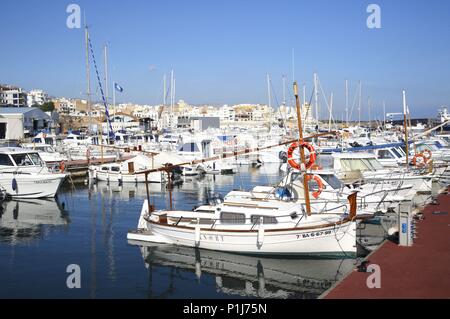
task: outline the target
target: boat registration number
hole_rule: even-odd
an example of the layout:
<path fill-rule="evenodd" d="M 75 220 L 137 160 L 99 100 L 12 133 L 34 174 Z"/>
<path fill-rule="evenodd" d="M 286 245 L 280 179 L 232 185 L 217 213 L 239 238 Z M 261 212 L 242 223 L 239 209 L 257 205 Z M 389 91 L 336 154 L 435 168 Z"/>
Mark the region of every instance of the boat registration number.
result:
<path fill-rule="evenodd" d="M 51 180 L 40 180 L 38 181 L 34 181 L 34 183 L 38 184 L 42 184 L 51 183 Z"/>
<path fill-rule="evenodd" d="M 319 231 L 315 232 L 307 233 L 296 235 L 297 237 L 297 239 L 304 238 L 318 237 L 324 235 L 329 235 L 333 232 L 330 230 L 326 230 L 328 231 Z"/>

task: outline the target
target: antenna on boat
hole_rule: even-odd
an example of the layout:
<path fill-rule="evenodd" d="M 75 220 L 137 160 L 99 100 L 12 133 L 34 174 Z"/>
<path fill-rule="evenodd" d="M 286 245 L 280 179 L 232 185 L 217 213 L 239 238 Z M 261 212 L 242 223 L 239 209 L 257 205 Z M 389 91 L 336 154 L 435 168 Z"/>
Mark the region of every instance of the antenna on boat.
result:
<path fill-rule="evenodd" d="M 300 145 L 303 141 L 303 132 L 301 115 L 300 104 L 298 93 L 298 88 L 297 83 L 295 80 L 293 85 L 294 89 L 294 93 L 296 102 L 297 120 L 298 127 L 299 133 L 299 139 L 298 141 Z M 309 191 L 308 182 L 306 178 L 306 171 L 303 175 L 303 180 L 304 194 L 306 205 L 306 209 L 308 216 L 311 215 L 311 208 L 310 204 Z M 305 159 L 304 148 L 300 146 L 300 155 L 301 159 L 302 167 L 306 167 L 306 163 Z"/>

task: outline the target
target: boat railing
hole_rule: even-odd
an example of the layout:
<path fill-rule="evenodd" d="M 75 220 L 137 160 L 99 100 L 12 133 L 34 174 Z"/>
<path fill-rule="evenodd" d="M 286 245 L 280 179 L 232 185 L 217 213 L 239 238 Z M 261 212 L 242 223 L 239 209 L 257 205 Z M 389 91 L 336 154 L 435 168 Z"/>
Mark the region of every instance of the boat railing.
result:
<path fill-rule="evenodd" d="M 208 218 L 211 224 L 209 228 L 214 229 L 217 225 L 219 221 L 221 225 L 249 225 L 250 229 L 248 230 L 253 230 L 256 226 L 261 224 L 260 218 L 250 217 L 248 218 L 231 219 L 217 218 Z M 257 216 L 259 217 L 263 217 L 263 221 L 262 224 L 267 225 L 277 225 L 288 224 L 292 225 L 292 221 L 279 221 L 279 218 L 284 218 L 289 217 L 291 218 L 295 215 L 292 213 L 288 215 L 270 216 L 266 217 L 273 217 L 276 219 L 276 223 L 270 222 L 264 224 L 264 216 Z M 191 220 L 191 224 L 195 224 L 200 223 L 200 217 L 194 218 L 190 217 L 178 216 L 173 216 L 167 215 L 167 218 L 177 219 L 173 225 L 178 226 L 181 221 L 186 218 Z M 299 225 L 306 215 L 305 211 L 299 218 L 296 223 L 294 227 L 295 228 Z M 328 210 L 331 211 L 343 207 L 344 209 L 343 214 L 347 214 L 347 209 L 346 205 L 342 205 Z M 313 220 L 315 221 L 311 221 L 311 224 L 316 224 L 318 220 Z M 328 220 L 323 220 L 329 223 L 331 222 Z M 194 221 L 197 220 L 197 222 Z"/>

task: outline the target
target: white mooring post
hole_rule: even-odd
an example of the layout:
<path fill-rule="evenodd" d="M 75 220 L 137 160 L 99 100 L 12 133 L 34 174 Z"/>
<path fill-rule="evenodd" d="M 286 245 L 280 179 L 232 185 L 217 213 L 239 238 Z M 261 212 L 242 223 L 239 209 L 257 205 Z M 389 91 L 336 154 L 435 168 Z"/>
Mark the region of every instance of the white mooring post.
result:
<path fill-rule="evenodd" d="M 412 246 L 413 244 L 414 233 L 412 216 L 411 207 L 405 208 L 407 207 L 403 208 L 401 205 L 400 208 L 398 217 L 399 237 L 399 245 L 402 246 Z"/>

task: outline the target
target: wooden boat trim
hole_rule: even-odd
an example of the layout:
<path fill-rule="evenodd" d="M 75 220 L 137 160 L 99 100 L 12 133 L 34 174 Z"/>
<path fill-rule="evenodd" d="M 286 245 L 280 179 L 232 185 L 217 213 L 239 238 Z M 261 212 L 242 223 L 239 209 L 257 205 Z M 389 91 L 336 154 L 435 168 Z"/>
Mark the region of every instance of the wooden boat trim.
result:
<path fill-rule="evenodd" d="M 330 223 L 321 225 L 304 227 L 289 228 L 271 229 L 265 229 L 265 232 L 270 232 L 291 231 L 295 231 L 312 230 L 320 228 L 325 228 L 329 227 L 338 226 L 354 220 L 348 218 L 341 221 L 334 223 Z M 239 233 L 257 233 L 259 229 L 251 230 L 242 230 L 220 229 L 212 229 L 202 228 L 201 231 L 212 232 L 216 232 Z M 147 222 L 151 224 L 160 226 L 164 227 L 184 229 L 195 230 L 195 227 L 182 226 L 178 225 L 172 225 L 164 224 L 146 219 Z"/>

